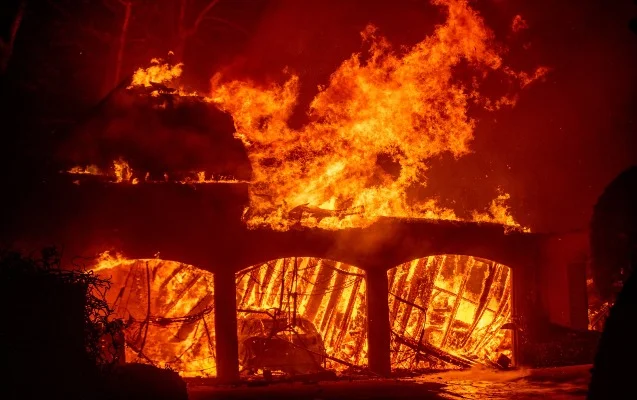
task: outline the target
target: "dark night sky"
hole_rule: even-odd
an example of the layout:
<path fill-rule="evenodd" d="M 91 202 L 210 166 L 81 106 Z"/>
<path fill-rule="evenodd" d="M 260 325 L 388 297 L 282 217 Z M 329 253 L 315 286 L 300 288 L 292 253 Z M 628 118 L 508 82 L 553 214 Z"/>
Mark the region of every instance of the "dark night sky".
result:
<path fill-rule="evenodd" d="M 535 231 L 565 231 L 587 227 L 593 205 L 604 188 L 618 173 L 637 162 L 637 37 L 628 28 L 629 20 L 637 15 L 637 6 L 631 0 L 560 1 L 482 0 L 471 2 L 494 31 L 499 42 L 510 49 L 504 60 L 516 68 L 528 70 L 540 64 L 552 68 L 546 79 L 523 91 L 515 109 L 479 114 L 472 154 L 458 160 L 443 158 L 432 161 L 428 193 L 438 195 L 442 204 L 473 208 L 494 196 L 496 186 L 511 194 L 512 215 Z M 210 20 L 186 46 L 184 83 L 206 91 L 210 75 L 223 68 L 228 74 L 256 79 L 277 79 L 285 65 L 300 75 L 303 87 L 298 116 L 292 123 L 301 123 L 305 107 L 319 84 L 327 81 L 331 72 L 361 46 L 359 32 L 370 21 L 397 47 L 422 41 L 442 16 L 425 0 L 367 1 L 221 0 L 212 14 L 241 28 Z M 84 114 L 108 91 L 116 35 L 122 16 L 116 1 L 49 1 L 27 1 L 27 12 L 17 38 L 14 55 L 2 80 L 3 119 L 1 165 L 7 177 L 18 177 L 30 170 L 32 175 L 40 174 L 51 165 L 47 157 L 73 121 Z M 170 50 L 174 13 L 155 5 L 176 3 L 165 0 L 160 2 L 138 1 L 138 7 L 151 7 L 133 18 L 130 41 L 125 55 L 124 70 L 128 73 Z M 522 35 L 513 37 L 508 33 L 514 15 L 521 14 L 530 26 Z M 7 37 L 7 25 L 18 1 L 2 2 L 2 35 Z M 191 0 L 194 6 L 207 3 L 203 0 Z"/>

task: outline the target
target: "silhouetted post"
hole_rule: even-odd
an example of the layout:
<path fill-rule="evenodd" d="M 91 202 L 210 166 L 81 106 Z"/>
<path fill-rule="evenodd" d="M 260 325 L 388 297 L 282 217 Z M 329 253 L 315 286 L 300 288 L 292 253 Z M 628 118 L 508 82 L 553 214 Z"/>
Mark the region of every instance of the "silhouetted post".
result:
<path fill-rule="evenodd" d="M 371 371 L 385 377 L 389 376 L 391 371 L 390 352 L 390 330 L 388 296 L 388 280 L 386 270 L 371 270 L 366 272 L 367 298 L 368 346 L 368 364 Z"/>
<path fill-rule="evenodd" d="M 227 383 L 239 381 L 238 345 L 237 328 L 235 274 L 231 271 L 221 269 L 221 270 L 214 273 L 215 330 L 216 352 L 216 359 L 217 377 L 220 382 Z"/>

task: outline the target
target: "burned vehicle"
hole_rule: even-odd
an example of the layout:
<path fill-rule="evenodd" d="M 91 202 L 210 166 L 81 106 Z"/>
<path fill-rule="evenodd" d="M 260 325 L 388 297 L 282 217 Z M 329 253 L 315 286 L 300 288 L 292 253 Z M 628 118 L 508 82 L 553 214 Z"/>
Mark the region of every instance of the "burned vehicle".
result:
<path fill-rule="evenodd" d="M 325 358 L 325 349 L 323 340 L 313 324 L 309 320 L 298 317 L 294 318 L 280 317 L 273 318 L 263 314 L 261 315 L 249 315 L 238 320 L 239 352 L 239 357 L 242 370 L 249 374 L 255 374 L 258 370 L 267 371 L 280 371 L 292 375 L 314 373 L 322 371 Z"/>

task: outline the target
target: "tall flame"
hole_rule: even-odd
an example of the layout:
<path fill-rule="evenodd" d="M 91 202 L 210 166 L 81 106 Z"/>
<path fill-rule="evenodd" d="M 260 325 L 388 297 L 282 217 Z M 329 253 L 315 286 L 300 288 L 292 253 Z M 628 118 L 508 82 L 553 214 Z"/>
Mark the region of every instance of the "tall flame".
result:
<path fill-rule="evenodd" d="M 245 145 L 253 172 L 250 190 L 250 207 L 244 216 L 249 227 L 264 226 L 286 231 L 294 224 L 331 229 L 367 226 L 381 216 L 409 217 L 458 220 L 457 210 L 440 206 L 435 198 L 422 196 L 422 188 L 427 187 L 429 170 L 433 160 L 446 153 L 458 158 L 470 154 L 476 121 L 469 116 L 469 107 L 473 105 L 491 111 L 514 106 L 518 93 L 512 92 L 498 98 L 492 98 L 481 93 L 481 84 L 487 76 L 496 72 L 514 88 L 522 89 L 546 75 L 550 69 L 542 66 L 531 72 L 516 71 L 503 63 L 502 48 L 494 43 L 494 36 L 477 12 L 470 8 L 466 0 L 431 0 L 434 4 L 446 10 L 447 18 L 432 34 L 409 49 L 396 51 L 372 24 L 360 32 L 367 51 L 354 54 L 337 68 L 326 85 L 320 86 L 307 111 L 308 123 L 296 130 L 287 123 L 296 110 L 301 82 L 298 76 L 288 71 L 286 82 L 264 86 L 251 81 L 226 81 L 219 73 L 213 77 L 211 95 L 204 98 L 181 87 L 171 87 L 166 95 L 192 97 L 215 104 L 233 116 L 237 136 Z M 174 81 L 182 74 L 182 64 L 173 66 L 161 59 L 152 59 L 150 67 L 136 70 L 129 88 L 150 87 L 157 96 L 165 85 L 177 86 Z M 502 192 L 483 210 L 460 210 L 474 221 L 494 222 L 525 230 L 512 216 L 506 203 L 510 196 Z M 121 159 L 114 164 L 116 182 L 139 182 Z M 461 80 L 454 74 L 460 64 L 469 66 L 473 76 Z M 195 179 L 176 180 L 183 183 L 208 183 L 204 172 L 198 172 Z M 515 16 L 512 30 L 526 25 L 521 16 Z M 93 173 L 91 169 L 75 167 L 71 173 Z"/>
<path fill-rule="evenodd" d="M 369 51 L 354 54 L 333 73 L 327 85 L 320 87 L 308 110 L 310 122 L 300 129 L 291 129 L 287 123 L 296 105 L 300 85 L 298 76 L 291 74 L 285 83 L 264 88 L 252 82 L 240 81 L 223 82 L 220 75 L 213 76 L 211 100 L 233 115 L 239 138 L 245 143 L 253 169 L 253 183 L 251 193 L 252 216 L 247 222 L 252 225 L 267 224 L 276 229 L 288 229 L 288 222 L 279 216 L 295 207 L 304 205 L 329 210 L 356 209 L 360 211 L 341 218 L 304 219 L 304 224 L 330 228 L 366 225 L 379 216 L 395 216 L 458 219 L 453 211 L 439 207 L 434 199 L 417 199 L 408 195 L 409 189 L 427 184 L 428 161 L 444 153 L 459 157 L 469 154 L 475 123 L 466 113 L 471 102 L 491 109 L 514 104 L 514 97 L 505 97 L 494 102 L 479 93 L 479 83 L 490 71 L 501 70 L 505 76 L 523 86 L 543 75 L 546 70 L 539 70 L 532 74 L 515 72 L 506 67 L 492 42 L 493 36 L 480 17 L 464 0 L 433 0 L 434 4 L 446 7 L 448 14 L 446 23 L 437 27 L 433 34 L 400 55 L 372 24 L 360 34 Z M 454 79 L 453 70 L 462 60 L 474 67 L 475 75 L 471 87 L 466 87 Z M 491 221 L 517 225 L 510 215 L 491 215 Z M 399 167 L 397 172 L 388 171 L 379 160 L 384 158 Z"/>

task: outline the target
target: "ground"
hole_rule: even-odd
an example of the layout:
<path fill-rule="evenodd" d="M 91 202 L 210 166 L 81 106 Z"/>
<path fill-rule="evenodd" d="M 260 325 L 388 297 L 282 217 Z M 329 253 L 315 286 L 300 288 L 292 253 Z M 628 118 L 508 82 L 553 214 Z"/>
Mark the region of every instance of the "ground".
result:
<path fill-rule="evenodd" d="M 591 365 L 581 365 L 569 367 L 537 369 L 522 369 L 510 371 L 497 371 L 481 369 L 453 372 L 448 372 L 407 379 L 342 381 L 315 383 L 283 383 L 257 387 L 240 386 L 236 387 L 219 387 L 189 384 L 189 399 L 194 400 L 213 400 L 230 399 L 235 400 L 260 399 L 347 400 L 378 399 L 406 400 L 411 399 L 486 399 L 515 400 L 534 399 L 543 396 L 551 399 L 566 400 L 585 400 Z"/>

